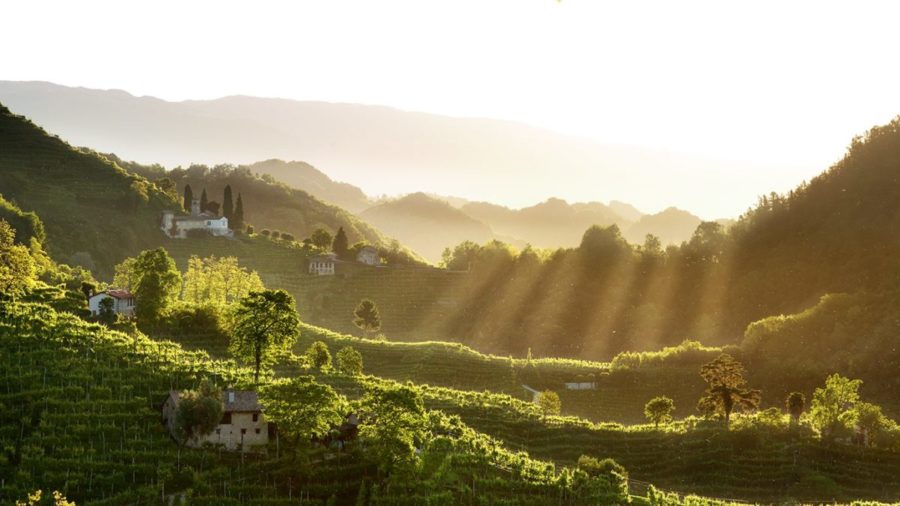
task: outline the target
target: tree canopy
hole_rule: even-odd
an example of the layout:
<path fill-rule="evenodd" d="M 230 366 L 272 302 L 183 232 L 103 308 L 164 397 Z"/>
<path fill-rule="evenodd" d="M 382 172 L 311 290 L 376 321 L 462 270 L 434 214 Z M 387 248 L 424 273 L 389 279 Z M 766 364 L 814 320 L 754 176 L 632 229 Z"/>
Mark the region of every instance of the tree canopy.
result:
<path fill-rule="evenodd" d="M 374 302 L 369 299 L 363 299 L 357 306 L 354 311 L 354 316 L 353 323 L 364 332 L 367 338 L 372 332 L 377 332 L 381 327 L 381 321 L 378 309 Z"/>
<path fill-rule="evenodd" d="M 261 368 L 272 361 L 276 352 L 290 347 L 299 335 L 299 318 L 293 297 L 283 290 L 264 290 L 250 293 L 234 306 L 229 315 L 229 329 L 231 333 L 230 351 L 237 358 L 253 365 L 254 371 L 254 379 L 258 384 Z"/>
<path fill-rule="evenodd" d="M 700 374 L 707 383 L 707 388 L 698 405 L 699 410 L 707 415 L 716 414 L 722 415 L 726 426 L 730 424 L 730 417 L 734 408 L 751 409 L 758 407 L 761 397 L 761 391 L 746 388 L 745 371 L 743 365 L 728 354 L 722 354 L 714 360 L 702 366 Z"/>

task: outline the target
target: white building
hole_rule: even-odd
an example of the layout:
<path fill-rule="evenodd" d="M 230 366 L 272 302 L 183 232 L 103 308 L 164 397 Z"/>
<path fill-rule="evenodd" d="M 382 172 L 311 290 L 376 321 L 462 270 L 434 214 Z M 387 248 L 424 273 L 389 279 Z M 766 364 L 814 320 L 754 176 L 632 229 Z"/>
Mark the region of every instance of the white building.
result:
<path fill-rule="evenodd" d="M 357 262 L 372 266 L 378 266 L 381 262 L 380 257 L 378 251 L 375 247 L 371 246 L 366 246 L 361 248 L 356 257 Z"/>
<path fill-rule="evenodd" d="M 175 238 L 186 238 L 189 232 L 195 230 L 205 231 L 213 236 L 232 236 L 233 232 L 229 228 L 227 218 L 218 216 L 207 211 L 200 211 L 200 199 L 193 199 L 191 207 L 191 216 L 176 216 L 174 211 L 169 210 L 163 211 L 162 219 L 160 228 L 170 237 Z"/>
<path fill-rule="evenodd" d="M 223 393 L 223 417 L 219 424 L 213 431 L 206 435 L 193 437 L 186 442 L 186 446 L 201 447 L 205 444 L 221 445 L 229 450 L 247 452 L 255 450 L 266 445 L 269 440 L 269 427 L 264 417 L 261 406 L 258 401 L 257 392 L 226 389 Z M 179 392 L 172 389 L 162 407 L 163 422 L 172 434 L 176 435 L 176 415 L 180 398 Z"/>
<path fill-rule="evenodd" d="M 112 289 L 92 295 L 88 300 L 90 309 L 92 316 L 99 316 L 100 312 L 100 304 L 103 299 L 113 299 L 113 309 L 115 313 L 124 315 L 129 317 L 134 315 L 135 301 L 134 296 L 126 290 Z"/>
<path fill-rule="evenodd" d="M 335 264 L 337 261 L 337 255 L 333 253 L 327 253 L 314 256 L 309 258 L 309 268 L 308 270 L 309 274 L 318 275 L 335 275 Z"/>

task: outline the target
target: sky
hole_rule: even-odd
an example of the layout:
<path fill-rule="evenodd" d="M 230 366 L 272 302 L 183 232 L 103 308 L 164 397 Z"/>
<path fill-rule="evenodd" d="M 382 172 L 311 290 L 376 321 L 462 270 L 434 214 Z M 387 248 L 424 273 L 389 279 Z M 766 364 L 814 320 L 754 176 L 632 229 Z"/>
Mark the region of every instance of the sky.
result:
<path fill-rule="evenodd" d="M 210 99 L 234 94 L 384 105 L 449 115 L 510 119 L 611 143 L 650 147 L 756 164 L 783 186 L 808 179 L 838 160 L 853 137 L 900 114 L 900 65 L 896 65 L 896 20 L 900 18 L 900 2 L 720 2 L 604 2 L 599 0 L 305 1 L 182 1 L 126 2 L 30 0 L 0 4 L 0 80 L 46 80 L 65 85 L 119 90 L 171 100 Z"/>

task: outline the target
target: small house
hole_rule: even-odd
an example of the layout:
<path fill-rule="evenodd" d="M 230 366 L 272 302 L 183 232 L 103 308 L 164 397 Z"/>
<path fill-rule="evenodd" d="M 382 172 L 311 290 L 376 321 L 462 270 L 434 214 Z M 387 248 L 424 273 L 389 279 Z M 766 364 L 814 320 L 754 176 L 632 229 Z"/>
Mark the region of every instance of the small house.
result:
<path fill-rule="evenodd" d="M 381 261 L 378 251 L 375 247 L 371 246 L 366 246 L 361 248 L 357 254 L 356 257 L 357 262 L 367 265 L 372 266 L 376 266 L 380 265 Z"/>
<path fill-rule="evenodd" d="M 314 275 L 335 275 L 335 265 L 337 262 L 337 255 L 333 253 L 327 253 L 313 256 L 309 258 L 309 264 L 308 273 Z"/>
<path fill-rule="evenodd" d="M 596 382 L 566 382 L 564 387 L 568 390 L 596 390 Z"/>
<path fill-rule="evenodd" d="M 229 228 L 228 219 L 200 209 L 200 199 L 192 199 L 191 214 L 187 216 L 176 216 L 175 212 L 170 210 L 163 211 L 160 228 L 171 238 L 187 238 L 191 232 L 198 231 L 207 233 L 213 236 L 232 236 L 233 232 Z"/>
<path fill-rule="evenodd" d="M 118 289 L 111 289 L 93 295 L 88 299 L 90 312 L 92 316 L 99 316 L 101 307 L 100 304 L 104 299 L 113 299 L 113 311 L 117 314 L 121 314 L 130 317 L 134 316 L 135 302 L 134 296 L 129 291 Z"/>
<path fill-rule="evenodd" d="M 201 436 L 197 436 L 186 442 L 187 446 L 200 447 L 206 444 L 220 445 L 229 450 L 247 452 L 268 444 L 269 438 L 269 426 L 264 417 L 262 407 L 259 403 L 257 392 L 226 389 L 223 393 L 223 416 L 218 426 L 211 433 Z M 176 433 L 176 415 L 180 398 L 179 392 L 172 389 L 162 407 L 163 422 L 174 437 Z"/>

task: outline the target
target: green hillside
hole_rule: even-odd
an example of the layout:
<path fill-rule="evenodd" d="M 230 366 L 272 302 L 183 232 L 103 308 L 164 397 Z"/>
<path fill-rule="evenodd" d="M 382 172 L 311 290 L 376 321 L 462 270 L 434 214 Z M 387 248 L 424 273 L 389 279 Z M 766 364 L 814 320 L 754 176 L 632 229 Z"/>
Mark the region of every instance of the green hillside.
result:
<path fill-rule="evenodd" d="M 213 377 L 226 384 L 245 384 L 247 374 L 232 363 L 210 361 L 203 352 L 186 352 L 178 346 L 112 332 L 41 305 L 6 304 L 0 314 L 0 344 L 11 352 L 0 355 L 0 376 L 5 386 L 0 394 L 0 441 L 3 451 L 0 467 L 5 478 L 0 500 L 5 503 L 24 498 L 33 490 L 58 490 L 80 504 L 128 504 L 185 499 L 194 504 L 324 504 L 330 498 L 345 503 L 354 501 L 364 480 L 369 484 L 368 504 L 418 504 L 438 498 L 468 504 L 544 504 L 564 493 L 572 505 L 624 500 L 624 482 L 591 481 L 584 475 L 572 482 L 572 473 L 506 450 L 501 444 L 440 413 L 427 414 L 431 429 L 420 456 L 422 464 L 412 475 L 399 472 L 379 474 L 363 449 L 356 449 L 337 459 L 326 459 L 313 467 L 303 466 L 288 458 L 237 455 L 215 451 L 184 449 L 174 442 L 160 423 L 159 406 L 170 388 L 192 388 L 201 377 Z M 291 492 L 305 491 L 305 495 L 291 500 Z"/>
<path fill-rule="evenodd" d="M 0 105 L 0 193 L 26 211 L 33 211 L 43 219 L 47 234 L 46 246 L 49 253 L 57 260 L 83 265 L 101 274 L 109 274 L 113 265 L 126 255 L 156 245 L 163 235 L 159 230 L 160 211 L 175 205 L 173 200 L 144 178 L 128 173 L 113 163 L 92 153 L 76 149 Z"/>

